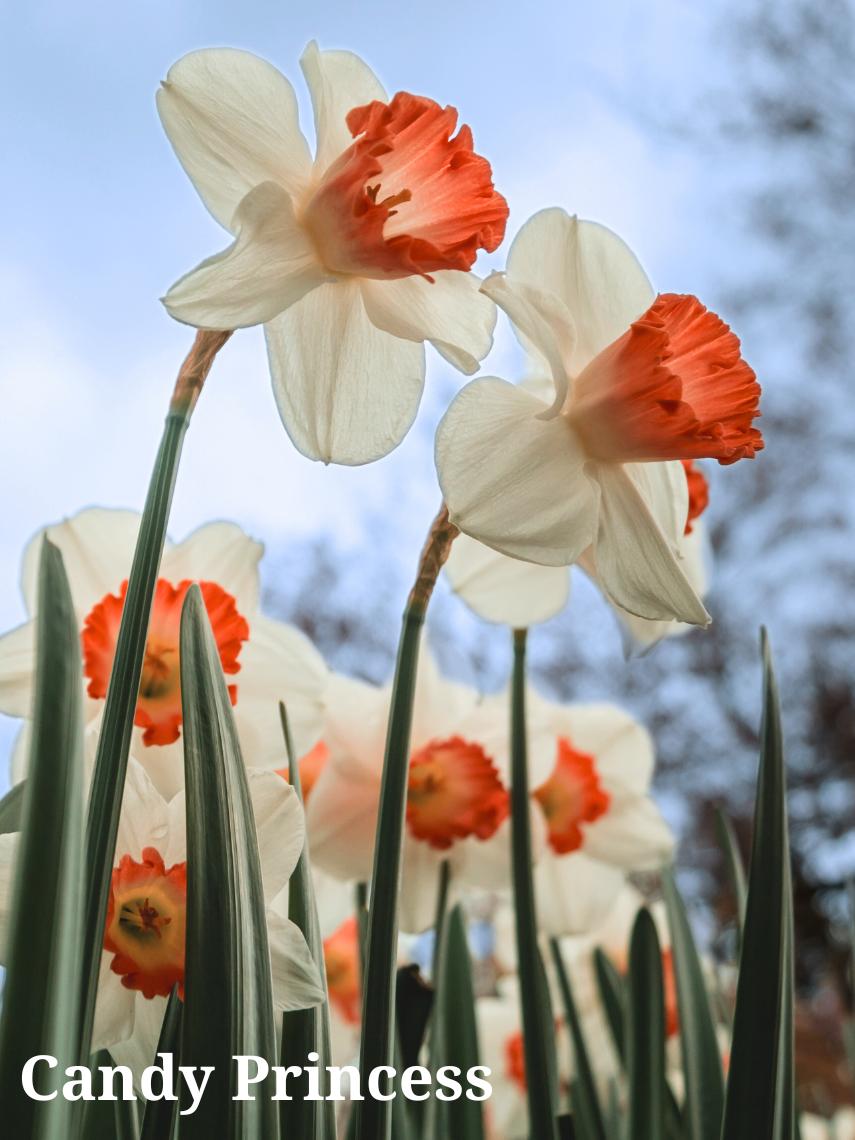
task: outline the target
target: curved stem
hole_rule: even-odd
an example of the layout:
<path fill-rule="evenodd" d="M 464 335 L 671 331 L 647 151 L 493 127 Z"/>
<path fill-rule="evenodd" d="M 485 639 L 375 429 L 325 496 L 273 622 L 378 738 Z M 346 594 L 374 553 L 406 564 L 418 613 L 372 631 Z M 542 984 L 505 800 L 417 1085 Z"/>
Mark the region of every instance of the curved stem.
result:
<path fill-rule="evenodd" d="M 429 599 L 458 529 L 450 521 L 444 503 L 432 525 L 420 561 L 416 579 L 405 609 L 392 692 L 376 836 L 368 928 L 367 963 L 365 973 L 361 1051 L 361 1070 L 367 1076 L 376 1067 L 394 1065 L 394 1010 L 398 925 L 398 908 L 409 769 L 411 729 L 420 638 Z M 391 1104 L 368 1097 L 357 1105 L 357 1140 L 387 1140 L 391 1124 Z"/>

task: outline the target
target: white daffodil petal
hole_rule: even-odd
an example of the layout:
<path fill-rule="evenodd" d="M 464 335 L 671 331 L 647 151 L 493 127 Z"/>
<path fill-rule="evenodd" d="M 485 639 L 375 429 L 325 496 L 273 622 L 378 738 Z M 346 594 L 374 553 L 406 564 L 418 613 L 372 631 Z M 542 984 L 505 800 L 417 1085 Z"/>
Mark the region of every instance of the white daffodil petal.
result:
<path fill-rule="evenodd" d="M 680 460 L 666 462 L 632 463 L 623 465 L 623 469 L 634 483 L 676 557 L 682 560 L 682 547 L 689 506 L 688 485 L 684 469 Z"/>
<path fill-rule="evenodd" d="M 597 926 L 606 916 L 619 892 L 624 880 L 624 871 L 591 858 L 581 851 L 558 857 L 549 848 L 535 869 L 535 882 L 539 920 L 547 933 L 556 936 L 583 934 Z"/>
<path fill-rule="evenodd" d="M 9 925 L 15 869 L 15 857 L 21 833 L 0 833 L 0 965 L 5 965 L 9 930 Z"/>
<path fill-rule="evenodd" d="M 481 280 L 472 274 L 455 271 L 435 272 L 433 282 L 417 275 L 386 281 L 364 278 L 359 282 L 368 319 L 378 328 L 397 337 L 416 342 L 431 341 L 448 361 L 469 376 L 478 370 L 479 362 L 491 350 L 496 319 L 496 307 L 480 290 Z"/>
<path fill-rule="evenodd" d="M 416 840 L 407 832 L 404 842 L 402 870 L 402 889 L 399 902 L 399 925 L 402 933 L 419 934 L 433 926 L 435 922 L 440 866 L 449 853 L 432 848 L 428 843 Z"/>
<path fill-rule="evenodd" d="M 42 539 L 46 535 L 61 551 L 76 613 L 81 624 L 93 607 L 109 593 L 118 594 L 122 583 L 129 575 L 140 525 L 139 512 L 121 509 L 87 508 L 71 517 L 42 529 L 30 540 L 24 552 L 21 576 L 21 588 L 28 614 L 34 617 L 37 606 L 38 570 Z M 172 543 L 166 539 L 166 550 Z"/>
<path fill-rule="evenodd" d="M 656 521 L 636 485 L 620 464 L 588 463 L 585 470 L 601 489 L 598 526 L 594 546 L 594 555 L 598 576 L 607 595 L 615 604 L 638 616 L 656 620 L 676 619 L 705 627 L 711 621 L 702 603 L 686 578 Z"/>
<path fill-rule="evenodd" d="M 651 799 L 644 797 L 623 812 L 609 812 L 585 828 L 584 850 L 588 856 L 631 871 L 652 870 L 660 868 L 671 860 L 676 840 Z"/>
<path fill-rule="evenodd" d="M 123 854 L 129 854 L 136 862 L 141 859 L 143 849 L 152 846 L 162 852 L 166 847 L 170 819 L 168 806 L 141 765 L 132 756 L 129 757 L 116 845 L 115 861 L 116 865 Z"/>
<path fill-rule="evenodd" d="M 102 951 L 99 974 L 95 1013 L 92 1035 L 92 1051 L 110 1047 L 129 1038 L 135 1030 L 135 992 L 122 985 L 122 977 L 113 972 L 110 968 L 114 955 L 107 951 Z"/>
<path fill-rule="evenodd" d="M 459 868 L 458 872 L 462 885 L 478 890 L 497 891 L 505 890 L 511 886 L 511 837 L 510 820 L 505 819 L 493 836 L 485 841 L 472 836 L 456 845 L 455 860 Z M 530 815 L 535 818 L 533 810 Z"/>
<path fill-rule="evenodd" d="M 348 112 L 358 106 L 363 106 L 375 101 L 388 102 L 388 97 L 380 82 L 368 66 L 354 53 L 342 50 L 320 51 L 316 42 L 312 40 L 306 48 L 300 62 L 312 100 L 317 139 L 317 148 L 313 174 L 316 181 L 333 161 L 352 144 L 353 138 L 346 122 Z"/>
<path fill-rule="evenodd" d="M 460 535 L 454 542 L 444 569 L 452 589 L 474 612 L 487 621 L 516 628 L 525 628 L 548 620 L 563 610 L 569 598 L 570 582 L 569 570 L 563 567 L 542 566 L 508 557 L 465 535 Z"/>
<path fill-rule="evenodd" d="M 32 721 L 26 720 L 21 726 L 15 738 L 9 763 L 10 781 L 13 786 L 25 778 L 29 760 L 29 752 Z"/>
<path fill-rule="evenodd" d="M 311 1008 L 322 1004 L 326 997 L 321 978 L 310 953 L 303 934 L 293 922 L 267 909 L 267 923 L 272 972 L 274 1008 L 281 1011 Z"/>
<path fill-rule="evenodd" d="M 276 183 L 267 181 L 248 191 L 235 212 L 233 228 L 237 236 L 235 242 L 225 250 L 207 259 L 172 286 L 162 301 L 173 318 L 197 328 L 218 330 L 248 327 L 269 321 L 331 278 L 324 271 L 315 253 L 309 238 L 296 219 L 290 194 Z"/>
<path fill-rule="evenodd" d="M 265 326 L 274 392 L 285 428 L 298 450 L 310 459 L 356 466 L 384 457 L 401 442 L 415 419 L 424 384 L 424 347 L 381 331 L 368 319 L 357 280 L 322 285 Z"/>
<path fill-rule="evenodd" d="M 134 1079 L 135 1088 L 139 1090 L 143 1070 L 155 1062 L 155 1053 L 168 1000 L 160 995 L 148 1000 L 140 993 L 129 991 L 136 999 L 134 1009 L 134 1024 L 133 1033 L 127 1039 L 117 1042 L 109 1048 L 114 1061 L 118 1065 L 124 1065 L 131 1069 Z"/>
<path fill-rule="evenodd" d="M 341 880 L 368 881 L 372 876 L 374 847 L 380 788 L 380 775 L 368 780 L 364 774 L 349 771 L 346 765 L 334 766 L 331 761 L 322 772 L 312 790 L 306 809 L 306 823 L 313 866 Z"/>
<path fill-rule="evenodd" d="M 175 585 L 183 580 L 213 581 L 234 597 L 238 611 L 250 622 L 258 607 L 258 564 L 264 552 L 264 546 L 250 537 L 236 523 L 217 521 L 200 526 L 182 541 L 171 548 L 162 559 L 160 575 Z"/>
<path fill-rule="evenodd" d="M 265 902 L 269 903 L 282 889 L 288 881 L 299 859 L 305 839 L 305 820 L 302 806 L 295 790 L 278 773 L 247 768 L 247 778 L 254 811 L 258 848 L 262 869 Z"/>
<path fill-rule="evenodd" d="M 626 331 L 649 307 L 655 298 L 654 290 L 634 254 L 618 236 L 604 226 L 570 217 L 563 209 L 551 208 L 539 212 L 527 221 L 516 236 L 508 255 L 507 271 L 509 278 L 526 282 L 558 296 L 568 308 L 575 321 L 577 338 L 570 371 L 575 376 L 603 349 Z M 523 342 L 530 350 L 532 342 Z"/>
<path fill-rule="evenodd" d="M 332 671 L 329 677 L 322 737 L 328 748 L 331 763 L 343 763 L 351 775 L 361 774 L 372 780 L 380 778 L 390 703 L 390 686 L 382 688 Z"/>
<path fill-rule="evenodd" d="M 553 379 L 554 397 L 548 410 L 538 414 L 540 419 L 551 419 L 558 415 L 565 403 L 570 385 L 571 366 L 577 337 L 573 317 L 562 300 L 554 294 L 522 281 L 511 278 L 502 273 L 494 273 L 483 282 L 480 290 L 506 312 L 515 327 L 540 353 L 547 363 Z"/>
<path fill-rule="evenodd" d="M 583 472 L 585 457 L 572 431 L 561 418 L 545 421 L 536 417 L 547 409 L 541 400 L 504 381 L 491 377 L 470 382 L 456 397 L 440 423 L 436 438 L 436 463 L 440 483 L 452 520 L 461 530 L 504 554 L 545 565 L 570 565 L 592 540 L 596 518 L 596 496 Z"/>
<path fill-rule="evenodd" d="M 157 107 L 165 131 L 178 158 L 210 212 L 223 227 L 230 230 L 235 210 L 247 193 L 262 182 L 275 181 L 301 203 L 311 179 L 311 154 L 299 127 L 296 95 L 290 82 L 272 65 L 248 52 L 227 48 L 190 52 L 172 66 L 157 96 Z"/>
<path fill-rule="evenodd" d="M 0 712 L 8 716 L 25 718 L 30 716 L 35 672 L 35 645 L 36 623 L 30 620 L 0 637 Z"/>
<path fill-rule="evenodd" d="M 237 685 L 237 704 L 234 710 L 246 764 L 257 768 L 280 768 L 286 761 L 278 704 L 281 700 L 285 703 L 297 755 L 302 756 L 312 748 L 320 736 L 326 688 L 330 674 L 322 657 L 308 639 L 297 629 L 257 613 L 251 620 L 250 638 L 242 647 L 240 657 L 241 670 L 232 678 Z"/>
<path fill-rule="evenodd" d="M 427 745 L 431 740 L 447 738 L 461 730 L 464 718 L 476 711 L 480 702 L 476 692 L 466 686 L 449 681 L 441 675 L 428 648 L 423 643 L 419 656 L 411 731 L 411 750 L 415 751 Z"/>

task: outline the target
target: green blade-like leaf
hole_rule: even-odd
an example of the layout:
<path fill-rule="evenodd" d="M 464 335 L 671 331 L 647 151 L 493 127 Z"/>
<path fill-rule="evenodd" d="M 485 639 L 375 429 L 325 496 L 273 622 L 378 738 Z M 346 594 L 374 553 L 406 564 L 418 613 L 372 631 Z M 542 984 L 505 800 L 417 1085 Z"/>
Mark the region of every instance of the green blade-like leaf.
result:
<path fill-rule="evenodd" d="M 531 1134 L 541 1140 L 557 1140 L 557 1090 L 553 1084 L 554 1064 L 547 1042 L 554 1037 L 552 1024 L 544 1025 L 542 978 L 543 966 L 539 951 L 534 884 L 532 871 L 533 863 L 529 800 L 525 698 L 525 666 L 526 630 L 514 631 L 514 659 L 511 707 L 511 790 L 512 876 L 516 926 L 516 936 L 530 1128 Z"/>
<path fill-rule="evenodd" d="M 27 780 L 23 780 L 10 790 L 0 801 L 0 834 L 8 834 L 20 831 L 22 826 L 24 796 Z"/>
<path fill-rule="evenodd" d="M 84 873 L 82 664 L 76 617 L 60 551 L 45 538 L 42 547 L 39 571 L 35 694 L 27 781 L 23 797 L 21 827 L 11 908 L 6 962 L 7 972 L 0 1023 L 0 1113 L 5 1135 L 30 1140 L 67 1140 L 74 1105 L 59 1094 L 52 1101 L 36 1102 L 25 1095 L 21 1082 L 22 1066 L 34 1055 L 57 1057 L 59 1074 L 79 1061 L 81 941 Z M 41 1064 L 35 1087 L 57 1088 L 55 1080 L 46 1083 L 47 1065 Z"/>
<path fill-rule="evenodd" d="M 201 592 L 195 583 L 187 592 L 181 616 L 180 648 L 187 821 L 187 895 L 184 1011 L 181 1047 L 182 1065 L 215 1066 L 196 1112 L 180 1118 L 180 1140 L 278 1140 L 279 1120 L 271 1080 L 254 1085 L 255 1100 L 233 1101 L 232 1058 L 236 1055 L 262 1056 L 271 1066 L 277 1061 L 270 961 L 261 870 L 253 808 L 229 695 Z"/>
<path fill-rule="evenodd" d="M 465 1076 L 471 1067 L 480 1064 L 475 1009 L 475 997 L 464 917 L 461 907 L 457 904 L 448 917 L 438 964 L 436 1008 L 431 1045 L 431 1071 L 435 1073 L 440 1066 L 451 1065 L 460 1070 L 465 1085 Z M 426 1140 L 438 1140 L 450 1136 L 457 1140 L 484 1140 L 482 1104 L 464 1097 L 444 1102 L 433 1096 L 430 1103 L 436 1107 L 432 1118 L 433 1130 L 425 1134 Z"/>
<path fill-rule="evenodd" d="M 280 1064 L 305 1066 L 308 1053 L 316 1051 L 321 1096 L 329 1095 L 329 1074 L 326 1067 L 333 1064 L 330 1034 L 328 998 L 323 1005 L 303 1010 L 285 1011 L 282 1016 Z M 299 1079 L 291 1078 L 291 1100 L 280 1102 L 280 1126 L 283 1137 L 295 1136 L 305 1140 L 336 1140 L 335 1103 L 329 1100 L 315 1101 L 305 1099 L 308 1089 L 308 1077 L 305 1071 Z M 327 992 L 324 952 L 311 872 L 308 843 L 306 838 L 300 858 L 289 882 L 289 918 L 302 931 L 321 978 L 325 996 Z M 289 764 L 289 780 L 303 803 L 303 797 L 299 767 L 289 727 L 285 705 L 280 701 L 280 713 Z"/>
<path fill-rule="evenodd" d="M 617 1054 L 624 1066 L 626 1062 L 625 1019 L 625 984 L 614 964 L 602 948 L 598 947 L 594 950 L 594 967 L 600 997 Z"/>
<path fill-rule="evenodd" d="M 627 1140 L 661 1140 L 665 1114 L 665 1027 L 664 994 L 660 945 L 654 921 L 646 908 L 642 908 L 636 917 L 630 943 L 626 1037 L 627 1067 L 629 1086 L 629 1114 Z"/>
<path fill-rule="evenodd" d="M 177 1102 L 164 1099 L 147 1101 L 142 1123 L 140 1140 L 171 1140 L 174 1118 L 177 1112 Z M 171 993 L 164 1016 L 155 1053 L 156 1058 L 162 1053 L 171 1054 L 174 1062 L 178 1054 L 183 1012 L 183 1004 L 179 998 L 176 984 Z M 173 1070 L 177 1077 L 177 1065 L 173 1063 Z M 155 1059 L 152 1063 L 159 1064 L 159 1060 Z"/>
<path fill-rule="evenodd" d="M 424 607 L 410 602 L 405 611 L 392 694 L 377 825 L 368 927 L 361 1046 L 361 1071 L 367 1074 L 380 1065 L 393 1065 L 394 1041 L 394 1001 L 397 962 L 398 900 L 409 770 L 411 725 L 414 704 L 419 642 L 425 616 Z M 355 1135 L 362 1140 L 385 1140 L 390 1127 L 392 1104 L 368 1097 L 355 1105 Z"/>
<path fill-rule="evenodd" d="M 571 986 L 558 939 L 550 938 L 550 949 L 558 981 L 567 1022 L 573 1043 L 576 1076 L 571 1087 L 571 1094 L 580 1140 L 607 1140 L 602 1111 L 589 1055 Z"/>
<path fill-rule="evenodd" d="M 724 1114 L 722 1140 L 755 1140 L 759 1137 L 772 1137 L 776 1112 L 786 952 L 787 904 L 789 851 L 786 812 L 785 775 L 779 705 L 769 646 L 764 630 L 761 641 L 764 669 L 764 693 L 760 760 L 749 881 Z"/>
<path fill-rule="evenodd" d="M 84 924 L 84 1002 L 81 1032 L 81 1055 L 89 1053 L 116 839 L 150 616 L 183 441 L 189 421 L 189 412 L 171 412 L 167 418 L 151 478 L 128 583 L 99 737 L 90 791 L 86 836 L 86 856 L 88 883 Z"/>
<path fill-rule="evenodd" d="M 685 1094 L 683 1113 L 683 1129 L 686 1140 L 719 1140 L 724 1102 L 724 1079 L 713 1018 L 701 964 L 683 903 L 670 870 L 662 872 L 662 881 L 671 937 L 672 960 L 678 1001 Z"/>
<path fill-rule="evenodd" d="M 747 885 L 744 865 L 733 824 L 720 808 L 716 807 L 714 811 L 714 820 L 720 847 L 724 855 L 729 878 L 736 902 L 737 914 L 737 958 L 741 950 L 747 894 Z"/>
<path fill-rule="evenodd" d="M 795 1061 L 794 993 L 795 989 L 793 909 L 791 871 L 788 859 L 785 865 L 785 937 L 780 1041 L 779 1048 L 774 1140 L 796 1140 L 799 1135 L 799 1114 L 797 1104 Z"/>

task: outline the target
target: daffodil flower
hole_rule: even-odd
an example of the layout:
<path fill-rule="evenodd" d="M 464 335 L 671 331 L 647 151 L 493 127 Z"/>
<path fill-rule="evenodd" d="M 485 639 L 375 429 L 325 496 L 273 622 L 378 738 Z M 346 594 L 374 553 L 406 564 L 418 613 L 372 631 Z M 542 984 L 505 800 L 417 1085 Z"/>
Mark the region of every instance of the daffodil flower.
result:
<path fill-rule="evenodd" d="M 555 617 L 564 609 L 570 597 L 571 583 L 570 568 L 545 566 L 512 558 L 484 545 L 467 535 L 460 535 L 455 541 L 443 570 L 452 589 L 471 610 L 486 621 L 516 628 L 527 628 Z M 686 470 L 689 501 L 687 521 L 679 549 L 681 569 L 698 596 L 703 599 L 708 587 L 708 545 L 702 513 L 708 504 L 708 485 L 703 472 L 689 459 L 682 463 Z M 604 593 L 619 621 L 627 654 L 648 649 L 663 638 L 683 633 L 691 627 L 677 621 L 651 620 L 631 614 L 616 605 Z M 591 547 L 579 556 L 577 565 L 600 586 Z"/>
<path fill-rule="evenodd" d="M 201 329 L 231 329 L 264 323 L 274 391 L 285 428 L 298 449 L 311 459 L 355 465 L 379 458 L 397 446 L 413 422 L 423 389 L 425 339 L 462 372 L 472 374 L 492 344 L 495 310 L 470 271 L 479 249 L 494 251 L 503 239 L 508 208 L 493 187 L 489 163 L 474 152 L 470 128 L 457 126 L 457 111 L 403 91 L 390 99 L 368 66 L 350 51 L 320 51 L 312 42 L 300 61 L 314 106 L 317 147 L 314 160 L 299 126 L 296 96 L 290 82 L 272 65 L 247 52 L 230 49 L 196 51 L 182 58 L 170 70 L 157 99 L 161 121 L 178 157 L 211 214 L 236 240 L 176 283 L 163 300 L 171 316 Z"/>
<path fill-rule="evenodd" d="M 505 698 L 482 698 L 475 692 L 441 677 L 426 651 L 419 662 L 413 722 L 406 816 L 400 920 L 401 930 L 415 934 L 433 925 L 441 864 L 449 860 L 453 891 L 465 886 L 471 889 L 502 889 L 510 885 L 508 765 L 508 707 Z M 334 675 L 330 683 L 323 735 L 329 758 L 314 786 L 307 805 L 307 828 L 313 865 L 342 880 L 369 880 L 372 872 L 390 691 Z"/>
<path fill-rule="evenodd" d="M 179 651 L 180 610 L 191 581 L 199 581 L 229 687 L 245 761 L 253 767 L 274 768 L 282 763 L 283 746 L 277 701 L 286 700 L 296 745 L 301 754 L 309 751 L 319 737 L 328 669 L 318 653 L 300 631 L 259 613 L 258 562 L 264 549 L 233 523 L 215 522 L 198 528 L 181 543 L 166 542 L 152 611 L 135 720 L 133 750 L 161 794 L 170 799 L 183 785 Z M 85 686 L 84 713 L 86 725 L 98 721 L 103 709 L 140 518 L 134 511 L 91 508 L 39 532 L 27 545 L 22 562 L 21 587 L 28 614 L 34 612 L 40 543 L 45 533 L 62 552 L 81 635 Z M 14 717 L 29 718 L 35 666 L 35 622 L 33 618 L 0 638 L 0 711 Z M 26 724 L 13 749 L 12 782 L 23 779 L 28 737 Z"/>
<path fill-rule="evenodd" d="M 180 792 L 168 803 L 157 791 L 140 764 L 130 756 L 115 854 L 110 898 L 103 944 L 92 1049 L 109 1048 L 117 1063 L 129 1065 L 136 1078 L 153 1062 L 166 1001 L 175 984 L 183 995 L 184 975 L 186 898 L 186 833 L 184 792 Z M 320 977 L 300 928 L 275 912 L 269 905 L 286 885 L 302 851 L 305 832 L 304 815 L 295 792 L 274 772 L 246 769 L 255 817 L 267 918 L 275 1007 L 280 1010 L 302 1009 L 320 1004 L 325 999 Z M 18 834 L 0 835 L 0 934 L 5 942 Z M 0 944 L 0 962 L 5 952 Z"/>
<path fill-rule="evenodd" d="M 760 390 L 731 330 L 693 296 L 655 295 L 635 256 L 618 237 L 602 226 L 568 217 L 562 210 L 545 210 L 528 221 L 513 242 L 506 275 L 492 275 L 481 288 L 506 311 L 536 363 L 534 379 L 550 378 L 549 399 L 494 377 L 472 381 L 458 394 L 437 429 L 436 467 L 451 519 L 464 532 L 505 555 L 549 566 L 571 566 L 590 546 L 597 577 L 610 600 L 628 613 L 651 620 L 707 625 L 709 618 L 681 565 L 681 547 L 688 511 L 688 488 L 681 460 L 709 457 L 725 465 L 753 455 L 764 445 L 754 424 Z"/>
<path fill-rule="evenodd" d="M 538 922 L 547 933 L 558 936 L 585 933 L 603 921 L 622 887 L 627 872 L 657 869 L 669 863 L 675 840 L 648 793 L 654 765 L 653 744 L 645 728 L 618 707 L 608 704 L 551 704 L 530 688 L 527 700 L 530 731 L 549 735 L 553 743 L 552 769 L 544 780 L 542 767 L 531 774 L 532 798 L 541 810 L 546 828 L 546 845 L 535 869 Z"/>

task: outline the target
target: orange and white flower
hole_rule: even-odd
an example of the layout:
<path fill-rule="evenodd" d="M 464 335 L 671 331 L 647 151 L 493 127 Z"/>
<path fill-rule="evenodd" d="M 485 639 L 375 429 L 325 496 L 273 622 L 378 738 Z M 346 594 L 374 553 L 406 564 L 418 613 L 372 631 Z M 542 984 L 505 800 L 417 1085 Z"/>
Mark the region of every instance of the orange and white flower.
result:
<path fill-rule="evenodd" d="M 523 629 L 548 620 L 563 610 L 570 596 L 571 577 L 569 568 L 541 565 L 512 558 L 486 546 L 467 535 L 460 535 L 454 543 L 444 569 L 452 589 L 471 610 L 487 621 Z M 703 599 L 708 587 L 708 546 L 702 514 L 708 504 L 709 495 L 706 477 L 694 461 L 685 460 L 689 501 L 687 521 L 679 549 L 682 570 L 697 595 Z M 654 621 L 631 614 L 617 606 L 605 594 L 628 637 L 628 648 L 648 648 L 663 638 L 685 632 L 689 627 L 677 621 Z M 577 565 L 599 584 L 591 547 L 580 555 Z"/>
<path fill-rule="evenodd" d="M 654 750 L 648 733 L 640 724 L 616 706 L 605 704 L 554 705 L 529 690 L 528 717 L 532 730 L 542 734 L 545 726 L 553 742 L 553 767 L 545 780 L 532 773 L 532 798 L 540 807 L 546 827 L 546 848 L 535 869 L 539 925 L 550 935 L 582 934 L 596 927 L 611 909 L 629 871 L 658 869 L 669 861 L 675 840 L 648 793 L 654 765 Z"/>
<path fill-rule="evenodd" d="M 184 792 L 167 802 L 157 791 L 141 765 L 130 756 L 118 834 L 101 962 L 92 1049 L 109 1047 L 117 1063 L 130 1065 L 137 1077 L 153 1058 L 167 997 L 176 983 L 183 993 L 186 902 L 186 836 Z M 295 792 L 274 773 L 250 768 L 247 775 L 255 817 L 265 897 L 275 1005 L 280 1010 L 308 1008 L 325 1000 L 320 977 L 300 929 L 271 909 L 270 902 L 285 886 L 299 858 L 305 834 L 304 815 Z M 6 928 L 17 834 L 0 836 L 0 929 Z"/>
<path fill-rule="evenodd" d="M 760 390 L 730 328 L 692 296 L 655 295 L 635 256 L 619 238 L 602 226 L 568 217 L 563 210 L 545 210 L 526 222 L 510 249 L 507 275 L 494 274 L 481 288 L 507 312 L 534 360 L 533 382 L 552 381 L 548 398 L 493 377 L 473 381 L 458 394 L 439 426 L 436 442 L 437 469 L 451 518 L 465 533 L 512 557 L 549 566 L 573 565 L 590 546 L 598 580 L 611 601 L 626 612 L 651 620 L 706 625 L 709 617 L 682 567 L 681 545 L 688 513 L 687 480 L 680 460 L 708 457 L 726 465 L 755 454 L 764 444 L 754 426 Z"/>
<path fill-rule="evenodd" d="M 401 899 L 400 925 L 403 932 L 419 932 L 433 925 L 440 865 L 447 859 L 450 863 L 453 888 L 500 889 L 509 885 L 509 797 L 506 784 L 508 720 L 507 703 L 503 698 L 480 698 L 476 692 L 442 679 L 426 652 L 419 663 L 413 722 Z M 330 683 L 323 737 L 330 758 L 314 787 L 307 808 L 307 827 L 313 865 L 341 879 L 367 881 L 371 878 L 391 686 L 381 689 L 336 675 Z"/>
<path fill-rule="evenodd" d="M 201 526 L 178 545 L 166 540 L 152 612 L 135 721 L 133 751 L 162 795 L 170 799 L 184 784 L 178 649 L 181 605 L 191 582 L 199 581 L 229 687 L 245 760 L 250 766 L 274 768 L 282 763 L 283 747 L 277 701 L 286 700 L 297 750 L 307 753 L 319 737 L 328 670 L 319 654 L 300 632 L 258 612 L 258 562 L 264 549 L 233 523 L 217 522 Z M 124 597 L 141 517 L 134 511 L 91 508 L 39 532 L 27 545 L 23 558 L 21 587 L 28 614 L 34 611 L 39 553 L 44 533 L 61 549 L 80 628 L 85 679 L 85 718 L 87 725 L 100 719 L 112 665 Z M 28 718 L 35 670 L 35 623 L 33 618 L 0 638 L 0 710 L 7 715 Z M 24 776 L 27 732 L 20 733 L 13 753 L 12 777 L 15 782 Z"/>
<path fill-rule="evenodd" d="M 275 395 L 283 422 L 296 447 L 309 458 L 347 464 L 362 464 L 387 454 L 402 440 L 416 415 L 424 380 L 424 341 L 428 339 L 451 364 L 471 375 L 492 344 L 495 310 L 470 271 L 479 249 L 494 251 L 503 239 L 508 210 L 505 199 L 494 190 L 489 162 L 475 153 L 470 128 L 457 126 L 457 111 L 403 91 L 390 99 L 369 67 L 350 51 L 320 51 L 311 42 L 300 61 L 314 107 L 317 148 L 314 160 L 299 126 L 296 96 L 290 82 L 272 65 L 247 52 L 229 49 L 195 51 L 172 66 L 157 98 L 161 121 L 180 161 L 213 217 L 236 238 L 229 248 L 203 262 L 170 289 L 163 302 L 173 317 L 202 329 L 231 329 L 264 323 Z"/>

